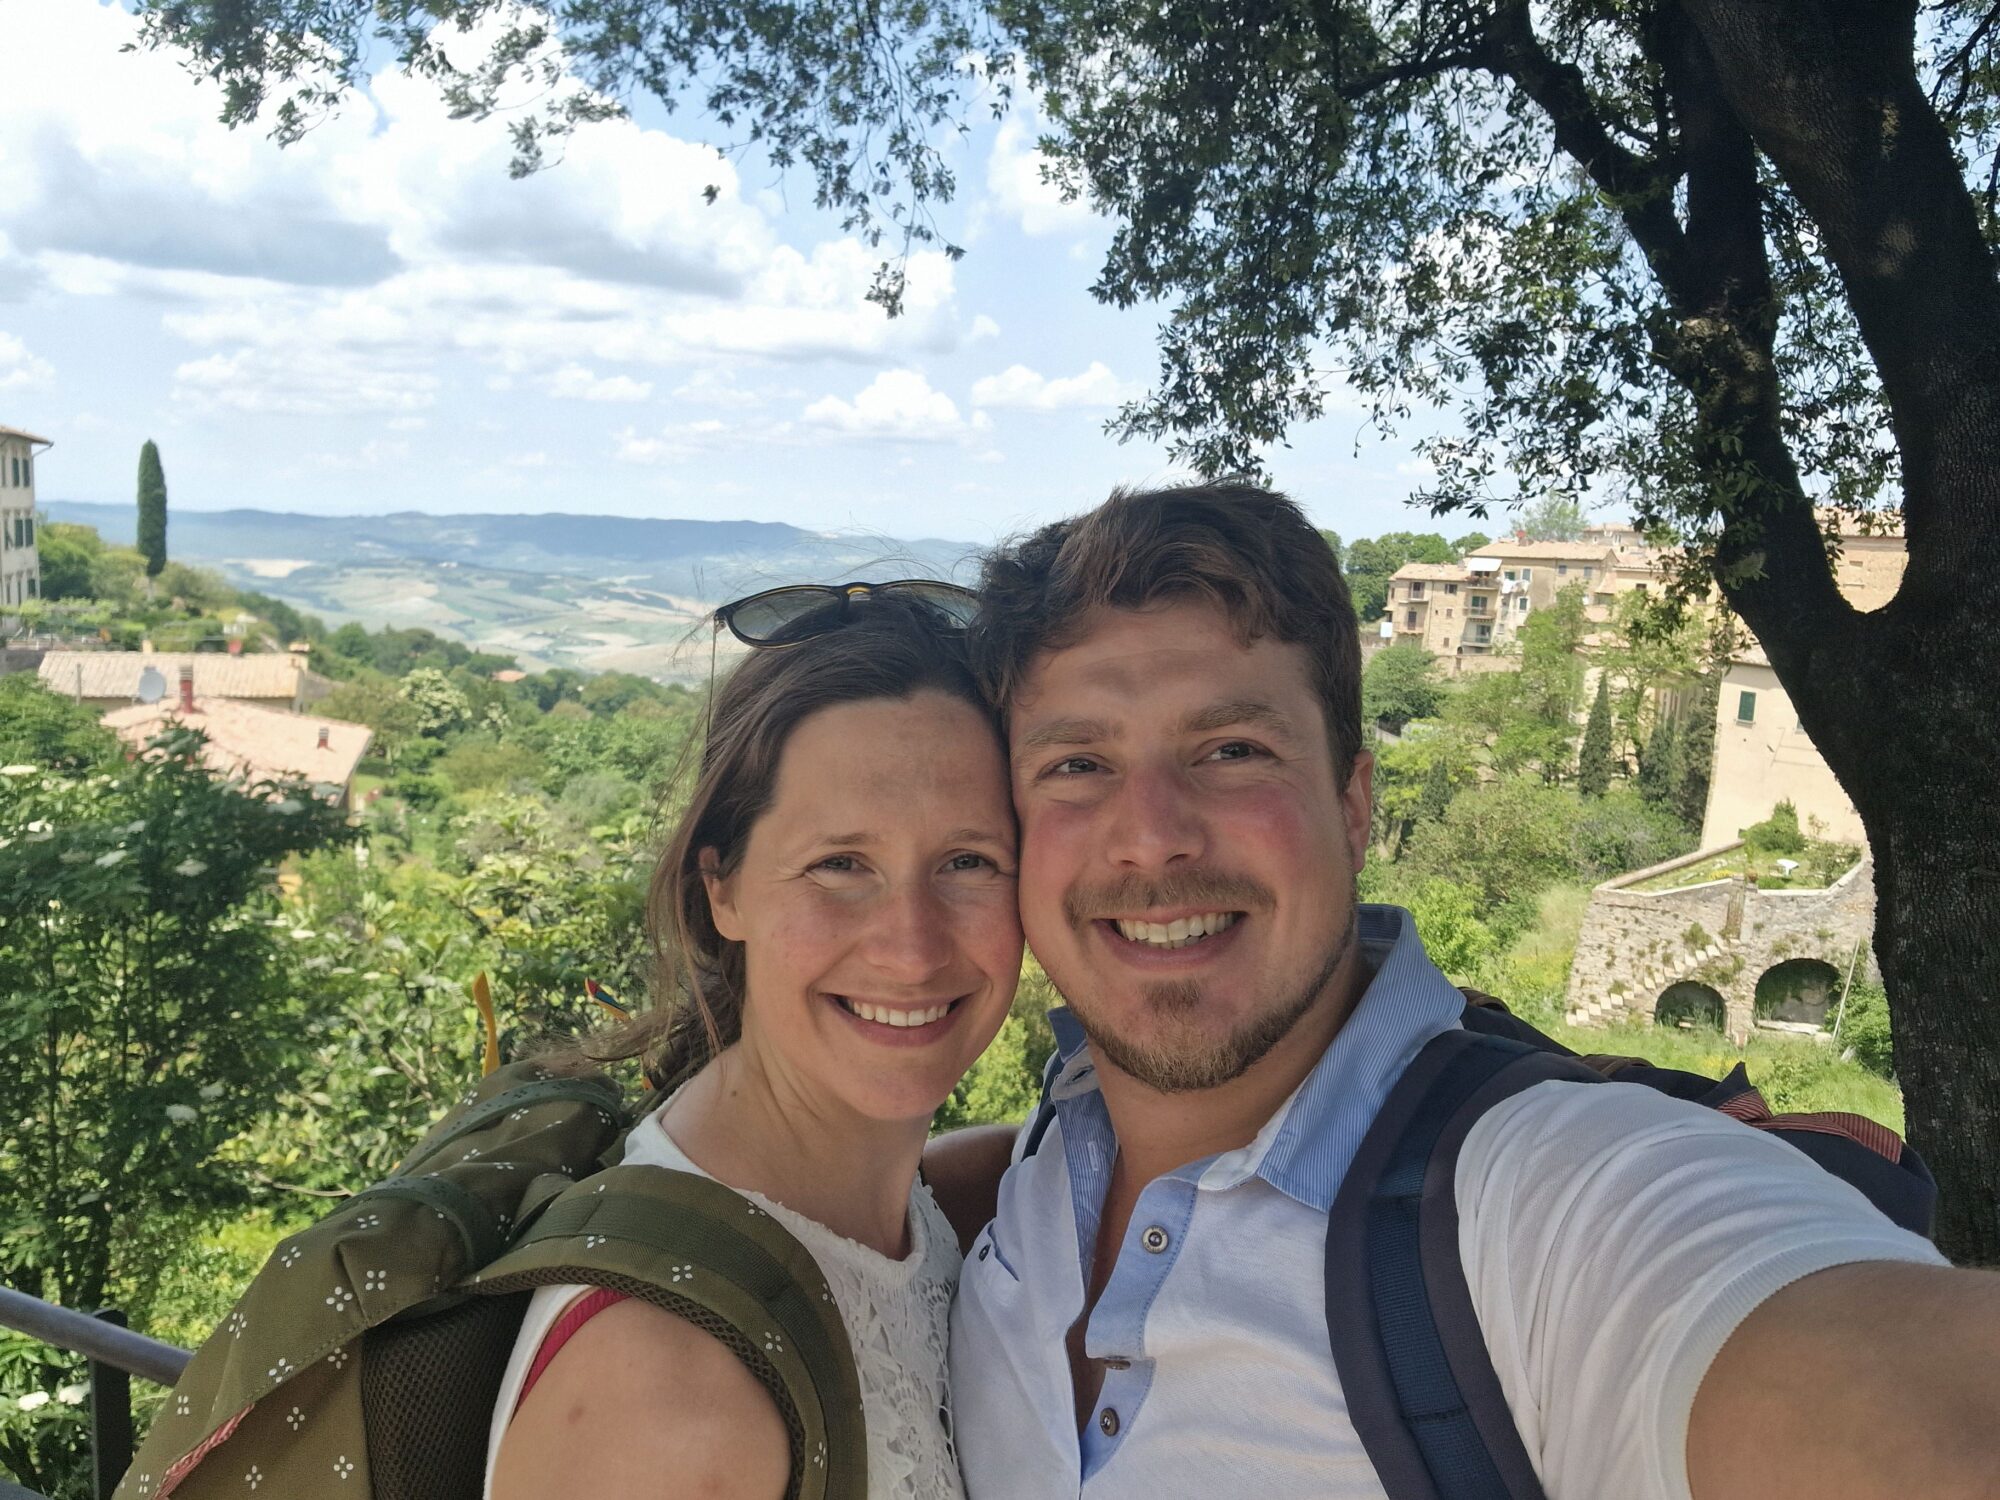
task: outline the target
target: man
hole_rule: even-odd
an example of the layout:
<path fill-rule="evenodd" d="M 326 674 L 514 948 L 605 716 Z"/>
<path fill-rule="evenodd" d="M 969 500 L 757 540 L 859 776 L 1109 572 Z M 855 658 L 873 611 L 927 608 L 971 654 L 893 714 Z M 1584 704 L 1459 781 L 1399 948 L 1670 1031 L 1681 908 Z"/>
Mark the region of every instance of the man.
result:
<path fill-rule="evenodd" d="M 954 1427 L 971 1500 L 1380 1497 L 1384 1491 L 1351 1423 L 1327 1339 L 1324 1253 L 1329 1209 L 1361 1139 L 1402 1070 L 1429 1039 L 1458 1025 L 1463 1000 L 1426 957 L 1405 912 L 1355 902 L 1370 824 L 1370 759 L 1360 743 L 1358 632 L 1334 556 L 1290 501 L 1247 484 L 1116 494 L 1092 514 L 1048 527 L 989 560 L 976 650 L 1005 716 L 1022 842 L 1021 905 L 1029 942 L 1063 996 L 1053 1126 L 1006 1172 L 995 1217 L 969 1254 L 952 1328 Z M 1720 1115 L 1638 1087 L 1541 1083 L 1491 1109 L 1466 1138 L 1456 1174 L 1459 1243 L 1474 1309 L 1516 1426 L 1550 1500 L 2000 1495 L 2000 1277 L 1956 1271 L 1802 1154 Z"/>

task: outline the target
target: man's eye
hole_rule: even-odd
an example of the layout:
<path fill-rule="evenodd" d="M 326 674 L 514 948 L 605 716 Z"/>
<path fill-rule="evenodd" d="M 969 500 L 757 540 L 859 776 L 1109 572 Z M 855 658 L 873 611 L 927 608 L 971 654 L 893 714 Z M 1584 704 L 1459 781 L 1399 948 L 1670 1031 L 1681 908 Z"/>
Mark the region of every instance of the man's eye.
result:
<path fill-rule="evenodd" d="M 1088 756 L 1072 756 L 1059 761 L 1050 767 L 1047 774 L 1054 776 L 1072 776 L 1086 774 L 1099 769 L 1098 763 Z"/>
<path fill-rule="evenodd" d="M 1249 743 L 1240 741 L 1227 743 L 1218 747 L 1212 753 L 1212 758 L 1220 760 L 1237 760 L 1253 758 L 1262 753 L 1259 747 Z"/>

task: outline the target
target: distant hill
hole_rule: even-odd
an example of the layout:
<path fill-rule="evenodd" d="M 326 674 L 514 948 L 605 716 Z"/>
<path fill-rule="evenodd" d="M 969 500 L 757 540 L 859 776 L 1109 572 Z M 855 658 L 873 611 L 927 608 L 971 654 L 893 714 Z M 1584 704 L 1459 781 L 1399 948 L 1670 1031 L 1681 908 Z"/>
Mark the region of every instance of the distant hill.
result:
<path fill-rule="evenodd" d="M 412 511 L 364 517 L 331 517 L 243 509 L 169 512 L 169 554 L 179 561 L 219 569 L 237 586 L 261 591 L 336 624 L 355 619 L 368 626 L 426 626 L 446 636 L 520 657 L 524 666 L 564 665 L 632 670 L 663 678 L 694 677 L 705 671 L 708 633 L 702 621 L 716 603 L 782 583 L 910 576 L 970 578 L 978 548 L 970 543 L 819 533 L 780 523 L 625 518 L 599 515 L 429 515 Z M 38 507 L 50 520 L 93 525 L 106 540 L 129 545 L 134 535 L 135 507 L 46 500 Z"/>

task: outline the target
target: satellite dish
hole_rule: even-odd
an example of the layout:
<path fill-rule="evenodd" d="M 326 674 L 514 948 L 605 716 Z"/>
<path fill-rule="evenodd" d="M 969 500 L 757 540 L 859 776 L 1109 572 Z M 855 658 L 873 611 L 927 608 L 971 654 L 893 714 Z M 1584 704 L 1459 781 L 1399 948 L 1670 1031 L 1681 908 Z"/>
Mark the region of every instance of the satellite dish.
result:
<path fill-rule="evenodd" d="M 167 684 L 164 675 L 156 668 L 148 666 L 140 673 L 136 693 L 137 701 L 146 704 L 158 703 L 165 695 Z"/>

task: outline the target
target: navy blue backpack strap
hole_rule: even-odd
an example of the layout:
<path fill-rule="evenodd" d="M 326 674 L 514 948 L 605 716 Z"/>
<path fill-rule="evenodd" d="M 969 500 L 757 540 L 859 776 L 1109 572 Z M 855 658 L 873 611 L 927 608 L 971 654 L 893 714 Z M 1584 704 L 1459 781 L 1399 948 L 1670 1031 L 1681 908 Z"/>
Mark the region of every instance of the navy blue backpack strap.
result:
<path fill-rule="evenodd" d="M 1512 1037 L 1457 1029 L 1431 1039 L 1404 1073 L 1366 1135 L 1330 1212 L 1326 1254 L 1327 1319 L 1333 1355 L 1351 1420 L 1391 1500 L 1544 1500 L 1542 1488 L 1512 1418 L 1478 1323 L 1459 1254 L 1455 1178 L 1458 1154 L 1473 1124 L 1500 1100 L 1545 1080 L 1603 1081 L 1579 1062 Z"/>
<path fill-rule="evenodd" d="M 1020 1160 L 1035 1155 L 1056 1117 L 1056 1111 L 1052 1095 L 1054 1084 L 1061 1071 L 1061 1057 L 1059 1052 L 1052 1052 L 1045 1065 L 1037 1109 L 1029 1125 L 1026 1141 L 1020 1153 Z"/>

